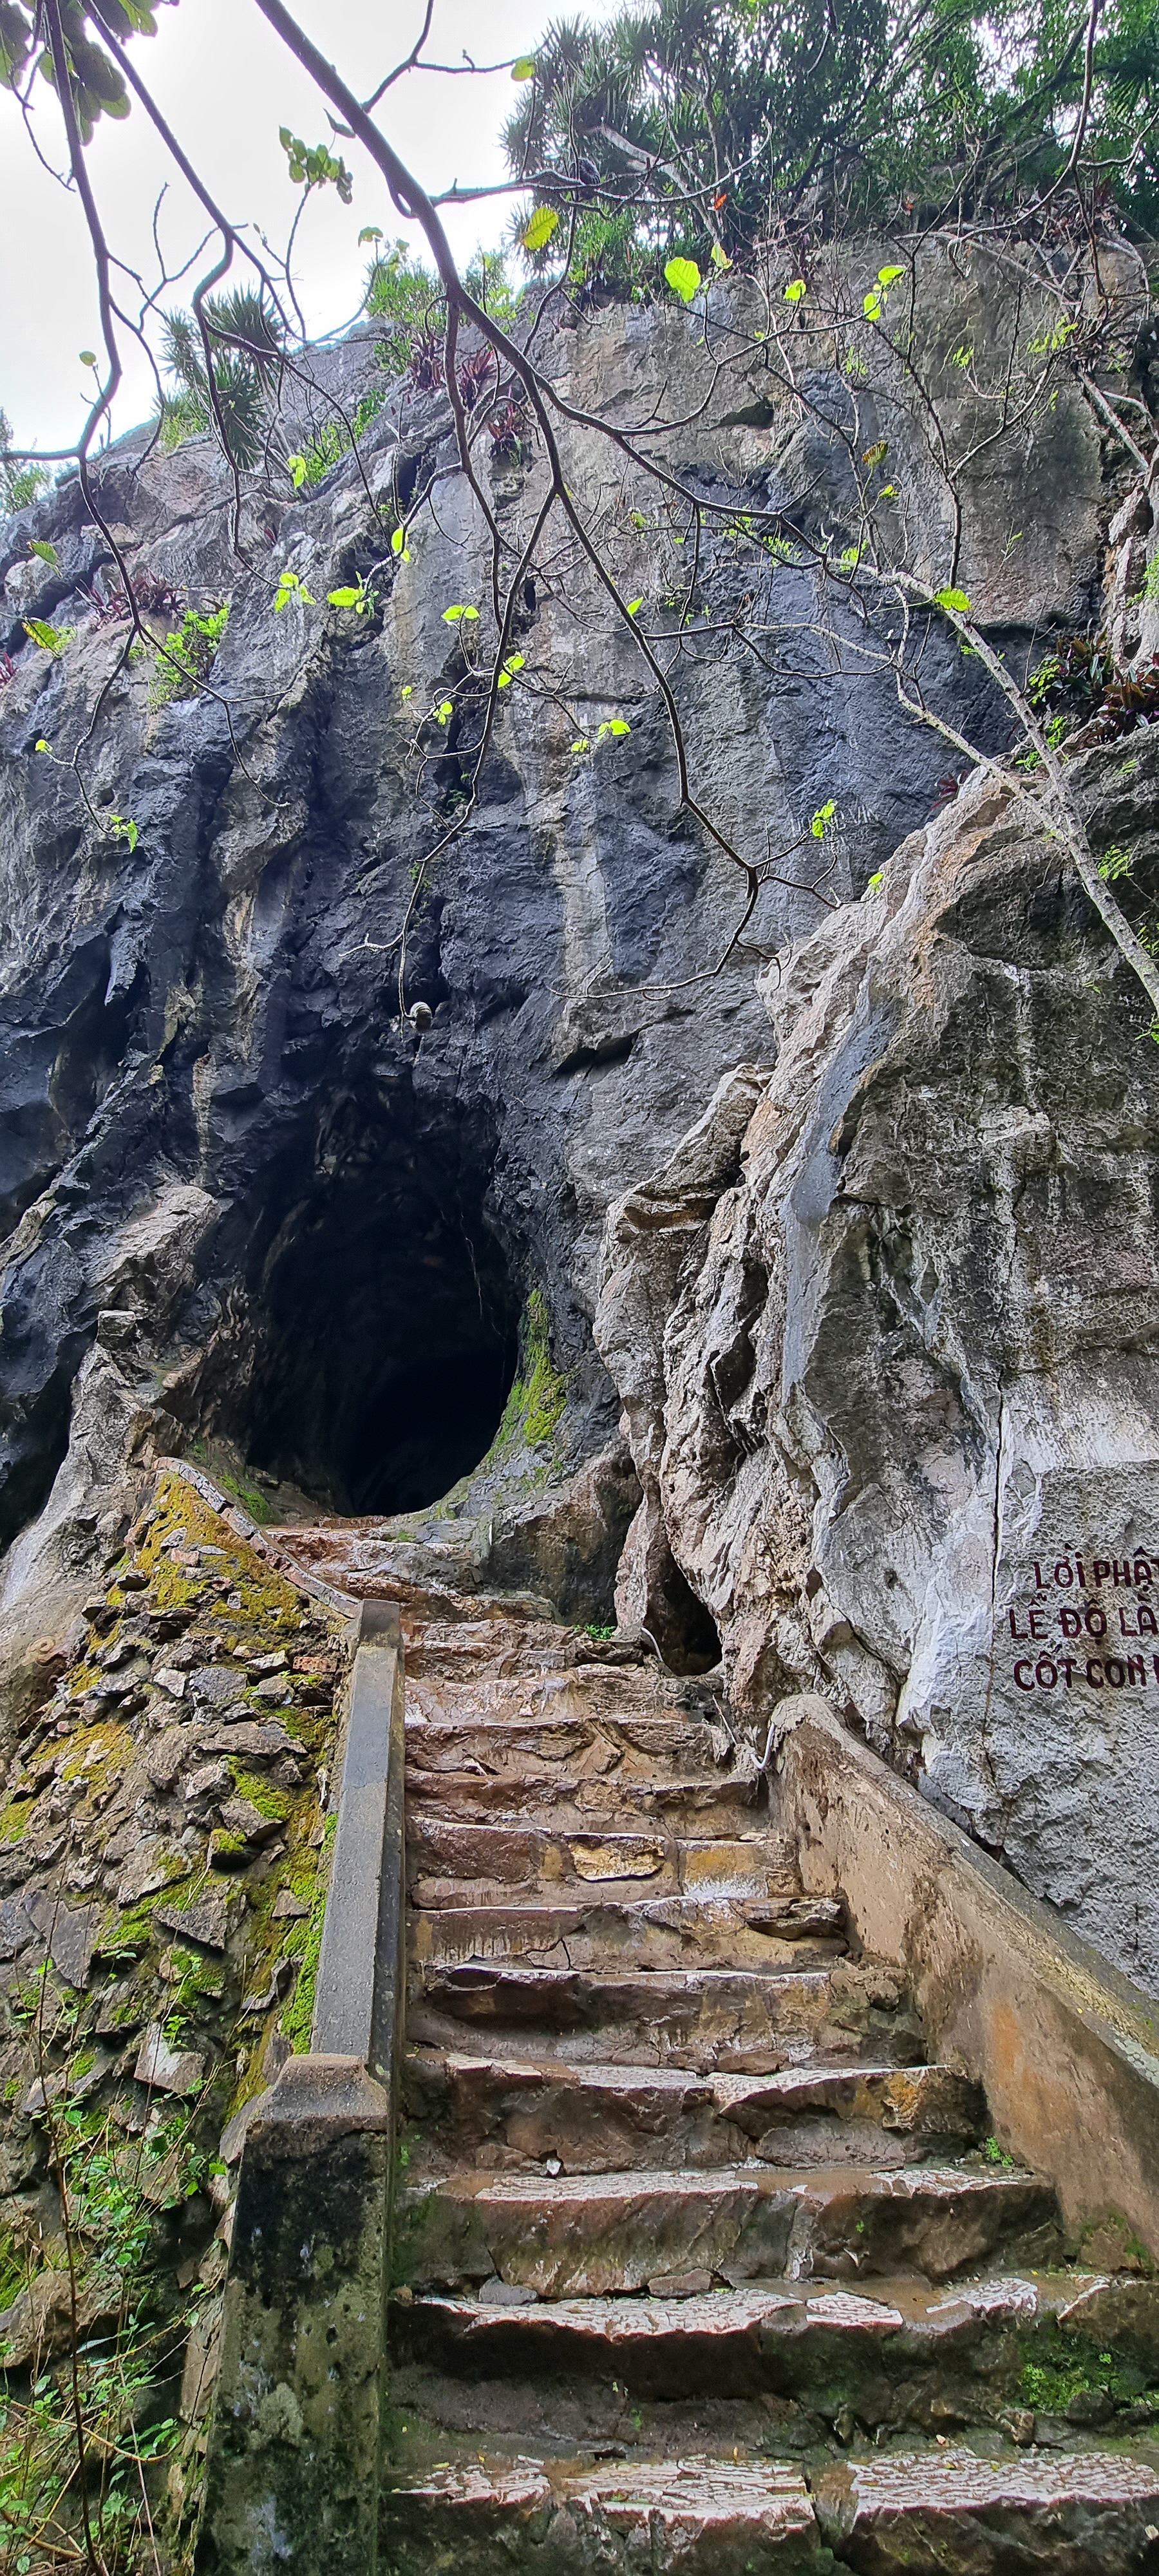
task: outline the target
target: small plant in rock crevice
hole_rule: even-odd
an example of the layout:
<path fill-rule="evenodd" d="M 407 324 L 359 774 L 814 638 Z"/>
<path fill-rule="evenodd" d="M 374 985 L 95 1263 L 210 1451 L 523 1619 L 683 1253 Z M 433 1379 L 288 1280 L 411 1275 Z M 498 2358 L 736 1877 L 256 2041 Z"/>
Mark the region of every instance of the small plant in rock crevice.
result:
<path fill-rule="evenodd" d="M 150 691 L 150 704 L 155 710 L 196 695 L 210 669 L 229 620 L 231 606 L 226 601 L 204 615 L 192 608 L 186 611 L 180 628 L 158 645 L 157 663 Z"/>

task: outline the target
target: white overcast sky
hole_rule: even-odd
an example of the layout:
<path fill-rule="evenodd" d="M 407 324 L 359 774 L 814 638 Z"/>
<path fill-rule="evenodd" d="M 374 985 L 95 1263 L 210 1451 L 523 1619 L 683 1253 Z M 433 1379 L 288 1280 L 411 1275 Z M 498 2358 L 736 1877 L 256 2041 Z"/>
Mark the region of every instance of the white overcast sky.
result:
<path fill-rule="evenodd" d="M 308 142 L 331 141 L 323 102 L 250 0 L 181 0 L 178 7 L 159 6 L 156 39 L 134 39 L 133 57 L 189 156 L 230 218 L 260 225 L 274 245 L 283 244 L 300 192 L 291 187 L 277 129 L 284 123 Z M 64 447 L 76 440 L 87 407 L 79 351 L 100 346 L 92 270 L 80 206 L 36 163 L 14 99 L 0 90 L 0 161 L 7 212 L 5 252 L 0 271 L 0 398 L 18 446 Z M 379 112 L 385 130 L 429 190 L 505 177 L 498 131 L 518 94 L 507 71 L 483 80 L 411 73 L 391 91 Z M 366 255 L 356 244 L 360 227 L 377 223 L 389 239 L 403 231 L 379 175 L 356 144 L 338 143 L 356 182 L 349 209 L 330 188 L 314 196 L 299 231 L 294 268 L 309 329 L 333 328 L 356 309 Z M 134 265 L 148 266 L 153 204 L 167 174 L 162 148 L 138 103 L 126 122 L 101 121 L 88 157 L 112 248 Z M 422 20 L 421 0 L 298 0 L 297 20 L 363 96 L 414 43 Z M 436 62 L 492 61 L 532 50 L 560 0 L 437 0 L 428 54 Z M 178 268 L 205 229 L 200 210 L 180 179 L 172 178 L 160 221 L 168 269 Z M 499 244 L 511 201 L 500 198 L 448 213 L 448 229 L 458 256 Z M 126 382 L 114 425 L 123 431 L 152 410 L 152 378 L 125 343 Z M 39 80 L 36 134 L 46 158 L 59 168 L 63 155 L 59 111 Z M 613 0 L 591 0 L 584 14 L 601 19 L 613 14 Z M 181 302 L 199 271 L 169 300 Z"/>

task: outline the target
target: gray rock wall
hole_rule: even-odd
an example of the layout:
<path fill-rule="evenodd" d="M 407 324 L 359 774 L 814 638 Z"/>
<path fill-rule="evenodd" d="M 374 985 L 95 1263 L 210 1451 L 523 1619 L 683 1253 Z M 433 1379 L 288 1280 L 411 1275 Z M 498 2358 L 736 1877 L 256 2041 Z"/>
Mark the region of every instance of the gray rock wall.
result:
<path fill-rule="evenodd" d="M 821 1688 L 867 1738 L 1138 1981 L 1159 1988 L 1159 1899 L 1152 1858 L 1159 1801 L 1159 1248 L 1156 1237 L 1159 1064 L 1144 997 L 1046 840 L 1006 791 L 978 783 L 896 853 L 879 891 L 848 907 L 761 977 L 775 1068 L 733 1074 L 673 1157 L 611 1214 L 596 1338 L 621 1388 L 644 1499 L 625 1552 L 619 1598 L 627 1617 L 661 1619 L 668 1552 L 719 1622 L 733 1697 L 764 1728 L 782 1694 L 803 1682 Z M 1159 758 L 1145 735 L 1083 759 L 1082 784 L 1096 846 L 1153 830 Z"/>
<path fill-rule="evenodd" d="M 851 606 L 803 651 L 820 603 L 807 560 L 769 567 L 766 609 L 783 636 L 757 655 L 733 631 L 750 573 L 722 528 L 698 561 L 700 635 L 672 660 L 699 797 L 752 859 L 790 847 L 830 797 L 841 818 L 832 912 L 804 887 L 769 881 L 745 936 L 713 976 L 739 912 L 736 870 L 681 813 L 661 707 L 590 575 L 561 544 L 518 605 L 525 677 L 505 696 L 475 818 L 437 863 L 410 932 L 406 992 L 435 1010 L 422 1040 L 398 1018 L 397 935 L 418 867 L 452 813 L 454 727 L 411 757 L 415 707 L 471 692 L 446 604 L 487 602 L 487 541 L 452 458 L 444 399 L 393 388 L 354 460 L 293 499 L 245 488 L 235 545 L 227 480 L 208 440 L 164 458 L 129 440 L 102 464 L 101 489 L 133 568 L 232 612 L 207 695 L 159 708 L 148 661 L 117 669 L 123 634 L 85 596 L 103 558 L 74 483 L 5 528 L 0 559 L 14 672 L 0 698 L 0 1529 L 8 1642 L 50 1625 L 47 1605 L 115 1542 L 150 1454 L 219 1434 L 321 1503 L 373 1507 L 376 1442 L 425 1501 L 468 1469 L 498 1418 L 529 1291 L 541 1290 L 567 1406 L 545 1436 L 542 1407 L 462 1494 L 485 1518 L 501 1580 L 527 1580 L 526 1523 L 614 1486 L 622 1412 L 645 1497 L 621 1576 L 621 1602 L 703 1661 L 693 1594 L 713 1610 L 738 1703 L 765 1716 L 787 1686 L 813 1681 L 1135 1973 L 1156 1973 L 1141 1880 L 1152 1681 L 1015 1678 L 1031 1607 L 1051 1645 L 1076 1583 L 1027 1593 L 1031 1565 L 1132 1560 L 1150 1544 L 1154 1051 L 1054 858 L 984 792 L 939 808 L 946 745 L 904 714 Z M 665 414 L 664 463 L 731 510 L 787 506 L 816 534 L 847 507 L 851 443 L 886 436 L 915 563 L 944 578 L 953 512 L 912 386 L 890 361 L 850 399 L 818 347 L 793 393 L 743 289 L 714 290 L 708 347 L 697 315 L 611 308 L 542 341 L 564 401 L 569 474 L 598 501 L 602 542 L 657 632 L 687 577 L 681 516 L 582 422 L 596 410 L 631 428 Z M 1116 470 L 1075 391 L 1000 435 L 974 389 L 1010 321 L 995 279 L 929 260 L 914 311 L 923 359 L 942 365 L 950 442 L 963 457 L 960 577 L 994 636 L 1020 657 L 1097 612 Z M 991 748 L 1007 740 L 977 667 L 932 629 L 922 675 L 933 702 Z M 384 557 L 374 506 L 437 472 L 367 620 L 326 608 L 326 592 Z M 542 457 L 479 438 L 480 471 L 514 544 L 542 492 Z M 365 336 L 319 363 L 318 413 L 375 375 Z M 1120 761 L 1105 830 L 1129 838 L 1151 783 Z M 136 849 L 95 824 L 65 763 L 82 738 L 92 805 L 138 823 Z M 59 658 L 24 637 L 30 612 L 77 627 Z M 631 1188 L 615 1219 L 598 1349 L 592 1335 L 605 1214 Z M 273 608 L 287 568 L 316 603 Z M 30 534 L 55 540 L 58 571 L 28 557 Z M 858 898 L 895 849 L 883 894 Z"/>

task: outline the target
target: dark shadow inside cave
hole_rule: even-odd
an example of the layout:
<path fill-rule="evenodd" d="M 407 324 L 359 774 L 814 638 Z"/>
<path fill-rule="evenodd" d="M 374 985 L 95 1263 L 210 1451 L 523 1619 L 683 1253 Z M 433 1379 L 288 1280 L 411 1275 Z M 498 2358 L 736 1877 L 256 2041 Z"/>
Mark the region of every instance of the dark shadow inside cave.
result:
<path fill-rule="evenodd" d="M 245 1394 L 218 1418 L 256 1468 L 295 1484 L 329 1510 L 350 1515 L 409 1512 L 432 1504 L 482 1460 L 495 1434 L 516 1372 L 519 1299 L 500 1245 L 483 1212 L 494 1148 L 465 1122 L 421 1132 L 410 1117 L 383 1118 L 371 1103 L 350 1098 L 332 1110 L 312 1149 L 288 1162 L 267 1186 L 250 1267 L 249 1311 L 253 1340 Z"/>

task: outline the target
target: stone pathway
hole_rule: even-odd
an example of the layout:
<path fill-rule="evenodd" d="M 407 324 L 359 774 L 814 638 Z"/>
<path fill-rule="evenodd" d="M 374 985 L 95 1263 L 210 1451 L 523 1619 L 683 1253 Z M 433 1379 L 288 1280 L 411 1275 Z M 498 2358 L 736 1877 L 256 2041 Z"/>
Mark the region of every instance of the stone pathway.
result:
<path fill-rule="evenodd" d="M 1159 2379 L 1159 2287 L 1067 2270 L 1053 2188 L 986 2153 L 986 2102 L 965 2072 L 924 2063 L 921 2031 L 897 1966 L 851 1955 L 838 1905 L 806 1896 L 764 1796 L 730 1775 L 708 1686 L 495 1603 L 402 1590 L 407 1673 L 409 1945 L 405 2124 L 397 2217 L 384 2564 L 400 2572 L 680 2569 L 690 2576 L 849 2567 L 973 2576 L 1109 2576 L 1159 2568 L 1159 2456 L 1146 2389 Z"/>

